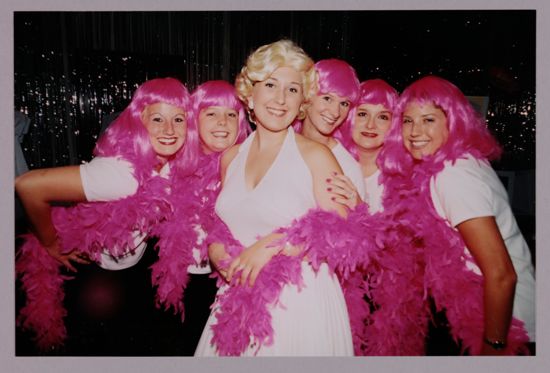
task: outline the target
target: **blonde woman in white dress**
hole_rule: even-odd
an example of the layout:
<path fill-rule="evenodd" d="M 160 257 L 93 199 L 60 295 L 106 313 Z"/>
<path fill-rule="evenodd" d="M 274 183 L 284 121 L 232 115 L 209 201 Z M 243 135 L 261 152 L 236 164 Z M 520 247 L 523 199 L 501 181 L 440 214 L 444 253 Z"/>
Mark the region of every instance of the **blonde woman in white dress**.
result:
<path fill-rule="evenodd" d="M 334 172 L 343 172 L 329 149 L 294 132 L 291 125 L 302 113 L 304 97 L 311 84 L 313 62 L 303 50 L 290 41 L 282 40 L 262 47 L 251 54 L 236 80 L 236 87 L 240 97 L 246 104 L 257 127 L 243 144 L 235 146 L 225 153 L 221 162 L 222 189 L 216 204 L 216 212 L 232 233 L 246 248 L 225 269 L 221 264 L 228 256 L 222 243 L 213 243 L 209 249 L 211 262 L 229 282 L 233 276 L 239 276 L 239 286 L 252 286 L 263 267 L 277 254 L 294 255 L 297 248 L 266 246 L 279 236 L 272 231 L 287 225 L 313 208 L 319 207 L 345 215 L 344 207 L 334 202 L 326 188 L 326 180 Z M 350 356 L 353 352 L 348 313 L 339 283 L 326 264 L 322 264 L 317 274 L 305 260 L 301 264 L 303 283 L 302 289 L 290 284 L 283 287 L 277 304 L 268 304 L 273 330 L 273 343 L 249 347 L 242 356 Z M 219 351 L 212 341 L 213 333 L 211 326 L 216 323 L 217 304 L 215 304 L 196 351 L 195 356 L 219 356 Z M 220 288 L 218 295 L 227 290 L 228 285 Z"/>

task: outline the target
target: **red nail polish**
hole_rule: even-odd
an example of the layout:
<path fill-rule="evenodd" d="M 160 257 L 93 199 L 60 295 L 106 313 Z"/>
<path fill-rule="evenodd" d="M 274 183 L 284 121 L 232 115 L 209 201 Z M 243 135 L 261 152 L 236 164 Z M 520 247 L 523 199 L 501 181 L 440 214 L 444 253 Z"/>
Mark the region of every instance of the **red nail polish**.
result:
<path fill-rule="evenodd" d="M 328 189 L 327 187 L 327 191 L 329 191 L 329 192 L 333 189 L 329 187 Z"/>
<path fill-rule="evenodd" d="M 334 201 L 335 199 L 335 197 L 331 197 L 331 200 Z"/>
<path fill-rule="evenodd" d="M 326 181 L 327 182 L 331 182 L 331 178 L 327 178 Z"/>

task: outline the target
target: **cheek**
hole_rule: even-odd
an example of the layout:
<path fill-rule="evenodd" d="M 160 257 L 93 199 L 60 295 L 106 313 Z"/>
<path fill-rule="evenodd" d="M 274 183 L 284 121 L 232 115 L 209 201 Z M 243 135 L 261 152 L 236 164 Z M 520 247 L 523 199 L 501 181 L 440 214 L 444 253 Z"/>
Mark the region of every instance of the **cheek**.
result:
<path fill-rule="evenodd" d="M 390 126 L 390 122 L 385 122 L 385 121 L 378 124 L 378 128 L 382 136 L 385 136 L 389 130 Z"/>
<path fill-rule="evenodd" d="M 176 132 L 179 136 L 184 138 L 186 136 L 187 132 L 187 125 L 178 125 L 175 130 Z"/>

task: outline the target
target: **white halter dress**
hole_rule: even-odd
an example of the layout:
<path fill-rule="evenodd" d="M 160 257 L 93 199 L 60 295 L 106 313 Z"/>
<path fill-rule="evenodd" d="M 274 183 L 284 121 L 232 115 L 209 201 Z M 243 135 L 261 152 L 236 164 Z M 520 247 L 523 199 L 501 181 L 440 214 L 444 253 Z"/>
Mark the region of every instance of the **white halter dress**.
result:
<path fill-rule="evenodd" d="M 245 246 L 249 246 L 256 242 L 258 236 L 265 236 L 280 227 L 289 225 L 294 219 L 303 215 L 310 209 L 316 207 L 310 170 L 303 159 L 297 147 L 293 129 L 289 128 L 286 137 L 277 157 L 257 186 L 250 191 L 245 183 L 245 166 L 251 144 L 255 136 L 253 132 L 240 147 L 239 152 L 227 169 L 224 185 L 216 203 L 216 210 L 221 219 L 226 223 L 235 238 Z M 332 274 L 325 263 L 316 274 L 308 263 L 302 262 L 302 273 L 304 287 L 299 291 L 296 286 L 288 285 L 284 287 L 279 300 L 282 305 L 270 306 L 274 336 L 273 345 L 263 346 L 257 351 L 256 356 L 353 356 L 353 347 L 348 313 L 342 291 L 336 276 Z M 212 312 L 206 325 L 194 356 L 216 356 L 215 347 L 210 344 L 212 337 L 211 325 L 215 324 L 217 307 L 215 302 Z M 251 356 L 255 354 L 257 347 L 250 346 L 243 356 Z M 222 287 L 218 292 L 223 292 L 226 287 Z"/>

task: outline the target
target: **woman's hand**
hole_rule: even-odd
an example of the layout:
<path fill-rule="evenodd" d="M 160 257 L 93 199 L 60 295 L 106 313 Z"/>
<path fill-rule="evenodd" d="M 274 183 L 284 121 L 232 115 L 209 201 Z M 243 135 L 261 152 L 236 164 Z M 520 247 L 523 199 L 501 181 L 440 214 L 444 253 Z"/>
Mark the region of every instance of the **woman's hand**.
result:
<path fill-rule="evenodd" d="M 352 182 L 348 177 L 343 174 L 337 173 L 332 173 L 333 177 L 327 179 L 327 191 L 332 194 L 332 199 L 336 202 L 348 207 L 348 208 L 353 209 L 362 202 L 361 198 L 356 188 Z"/>
<path fill-rule="evenodd" d="M 213 243 L 208 246 L 208 254 L 210 262 L 219 273 L 227 280 L 227 269 L 223 265 L 224 261 L 227 261 L 230 257 L 225 250 L 224 245 L 217 243 Z"/>
<path fill-rule="evenodd" d="M 72 264 L 71 262 L 74 262 L 82 264 L 90 264 L 91 260 L 87 256 L 86 254 L 81 253 L 74 249 L 67 253 L 62 253 L 59 243 L 59 240 L 56 239 L 53 243 L 44 247 L 50 256 L 55 259 L 62 264 L 69 270 L 73 272 L 77 272 L 76 268 Z"/>
<path fill-rule="evenodd" d="M 233 260 L 229 266 L 226 279 L 230 282 L 234 275 L 241 270 L 241 275 L 237 282 L 242 285 L 248 281 L 249 285 L 253 286 L 257 277 L 261 270 L 271 259 L 274 256 L 280 252 L 282 248 L 278 246 L 270 246 L 269 244 L 273 241 L 282 237 L 282 235 L 280 234 L 273 233 L 267 236 L 266 236 L 247 248 L 238 256 Z"/>

